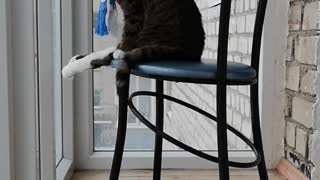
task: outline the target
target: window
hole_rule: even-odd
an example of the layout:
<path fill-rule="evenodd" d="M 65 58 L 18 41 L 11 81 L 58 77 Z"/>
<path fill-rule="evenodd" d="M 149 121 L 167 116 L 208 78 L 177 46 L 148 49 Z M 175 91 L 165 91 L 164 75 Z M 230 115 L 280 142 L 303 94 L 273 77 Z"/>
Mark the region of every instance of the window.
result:
<path fill-rule="evenodd" d="M 216 131 L 216 124 L 203 116 L 179 105 L 168 102 L 165 103 L 167 111 L 164 128 L 166 132 L 192 146 L 207 151 L 217 151 L 217 141 L 215 137 Z M 165 90 L 169 95 L 183 99 L 214 114 L 215 114 L 215 86 L 176 83 L 166 82 Z M 115 118 L 117 111 L 110 111 L 106 110 L 112 106 L 117 107 L 114 78 L 114 71 L 110 68 L 103 68 L 94 72 L 94 115 L 101 111 Z M 229 87 L 228 92 L 229 96 L 228 100 L 229 123 L 237 128 L 251 138 L 251 125 L 249 99 L 249 87 L 233 88 Z M 154 141 L 149 129 L 146 128 L 133 114 L 129 109 L 128 116 L 128 130 L 127 134 L 129 144 L 126 146 L 126 150 L 152 150 Z M 208 17 L 208 14 L 217 14 L 220 7 L 214 7 L 203 0 L 197 2 L 202 7 L 201 10 L 203 14 L 203 21 L 207 37 L 207 41 L 203 55 L 203 57 L 215 60 L 217 51 L 217 32 L 212 29 L 205 28 L 214 23 L 218 23 L 220 18 L 213 16 Z M 94 141 L 99 142 L 107 139 L 112 140 L 115 136 L 116 129 L 116 119 L 112 120 L 115 122 L 108 125 L 99 122 L 100 115 L 94 117 L 95 130 Z M 154 121 L 154 107 L 153 98 L 147 97 L 134 98 L 134 103 L 143 115 L 151 121 Z M 152 90 L 153 86 L 152 80 L 139 77 L 132 76 L 130 80 L 130 92 L 142 90 Z M 93 51 L 100 50 L 109 46 L 116 46 L 115 41 L 112 36 L 100 37 L 93 34 Z M 233 150 L 248 150 L 248 147 L 237 137 L 230 133 L 229 136 L 230 141 L 228 146 Z M 231 60 L 236 59 L 245 60 L 250 54 L 239 50 L 230 48 L 231 55 Z M 95 19 L 98 10 L 99 0 L 93 0 L 93 14 Z M 164 150 L 178 150 L 178 148 L 173 146 L 170 143 L 164 142 Z M 243 39 L 247 42 L 250 39 L 245 35 L 234 33 L 232 37 Z M 112 136 L 107 138 L 101 135 L 98 136 L 97 133 Z M 114 144 L 108 143 L 112 145 L 108 148 L 112 150 Z M 250 14 L 256 14 L 251 9 Z M 215 1 L 207 1 L 213 3 L 218 3 Z M 135 140 L 130 142 L 130 138 Z M 143 139 L 143 143 L 138 141 Z M 135 141 L 138 144 L 134 145 Z"/>
<path fill-rule="evenodd" d="M 117 96 L 115 88 L 115 71 L 110 68 L 102 68 L 94 71 L 94 76 L 93 80 L 94 86 L 94 95 L 93 100 L 94 108 L 94 151 L 113 151 L 115 144 L 115 140 L 117 128 L 117 111 L 118 107 Z M 141 124 L 135 116 L 129 111 L 128 118 L 128 122 L 129 128 L 127 133 L 128 141 L 132 143 L 126 145 L 126 150 L 152 150 L 154 141 L 152 134 L 145 126 Z M 103 49 L 111 46 L 115 46 L 117 42 L 112 36 L 99 37 L 93 34 L 93 50 L 95 51 Z M 131 91 L 140 90 L 151 90 L 152 86 L 151 80 L 136 77 L 132 76 L 130 86 Z M 151 110 L 152 104 L 150 98 L 142 98 L 135 101 L 138 105 L 139 109 L 141 109 L 143 114 L 150 119 L 151 117 Z M 98 10 L 97 8 L 100 2 L 99 0 L 93 0 L 93 23 L 95 22 Z M 141 141 L 137 140 L 133 141 L 129 139 L 136 137 L 143 137 Z M 94 23 L 92 28 L 96 27 Z M 94 28 L 92 32 L 95 32 Z"/>
<path fill-rule="evenodd" d="M 115 86 L 115 71 L 107 66 L 93 72 L 82 75 L 76 83 L 78 103 L 76 109 L 79 114 L 77 119 L 78 123 L 75 134 L 80 137 L 76 142 L 78 148 L 83 150 L 76 156 L 80 163 L 79 167 L 86 169 L 100 169 L 111 168 L 117 125 L 118 103 Z M 165 117 L 164 128 L 167 133 L 189 145 L 215 155 L 217 151 L 216 142 L 216 124 L 202 116 L 179 105 L 165 101 Z M 128 168 L 150 168 L 153 156 L 154 134 L 142 125 L 129 110 L 127 138 L 126 142 L 123 167 Z M 107 48 L 116 45 L 116 40 L 109 36 L 103 37 L 94 36 L 95 19 L 100 1 L 96 0 L 80 0 L 81 8 L 75 10 L 77 17 L 76 23 L 77 38 L 76 43 L 77 49 L 75 53 L 80 54 Z M 216 91 L 215 86 L 199 85 L 165 82 L 165 93 L 191 103 L 215 115 Z M 248 104 L 249 87 L 229 87 L 228 92 L 228 123 L 236 128 L 250 138 L 251 134 L 250 120 L 250 110 Z M 202 56 L 212 60 L 216 59 L 217 53 L 217 32 L 219 25 L 219 6 L 214 6 L 220 0 L 196 0 L 203 16 L 203 22 L 206 33 L 206 46 Z M 205 168 L 212 167 L 212 164 L 208 163 L 183 152 L 178 148 L 164 141 L 164 160 L 173 163 L 164 164 L 164 168 Z M 229 60 L 247 63 L 250 56 L 250 32 L 239 33 L 233 29 L 230 39 L 236 46 L 244 42 L 246 45 L 236 47 L 229 45 L 230 54 Z M 247 146 L 239 139 L 230 133 L 229 138 L 230 158 L 234 160 L 247 161 L 253 159 L 253 153 L 249 152 Z M 155 99 L 148 97 L 134 98 L 134 103 L 137 107 L 150 121 L 154 123 L 155 109 Z M 155 82 L 145 79 L 131 76 L 130 85 L 131 91 L 140 90 L 154 90 Z M 239 16 L 246 18 L 247 13 L 254 14 L 255 10 L 253 6 L 245 12 L 238 14 L 235 10 L 236 3 L 233 3 L 233 24 L 229 27 L 234 27 L 234 21 Z M 103 114 L 113 119 L 104 122 Z M 180 160 L 191 162 L 183 164 L 174 163 Z M 87 17 L 88 13 L 93 15 Z M 87 27 L 92 27 L 89 31 Z"/>
<path fill-rule="evenodd" d="M 55 145 L 56 161 L 55 163 L 57 167 L 63 157 L 63 150 L 62 146 L 63 142 L 62 125 L 63 120 L 62 117 L 62 90 L 61 67 L 62 60 L 61 45 L 61 4 L 60 0 L 53 0 L 52 3 L 52 45 L 53 51 L 52 49 L 53 55 L 52 53 L 53 61 L 53 69 L 54 67 L 53 75 L 54 79 L 53 83 L 54 91 L 54 111 L 55 133 Z"/>
<path fill-rule="evenodd" d="M 36 35 L 38 67 L 37 75 L 39 86 L 38 90 L 39 96 L 38 104 L 39 122 L 39 137 L 40 159 L 39 163 L 41 174 L 41 179 L 52 180 L 57 180 L 64 179 L 72 166 L 73 160 L 73 98 L 72 81 L 68 81 L 62 80 L 61 71 L 62 65 L 66 64 L 72 56 L 72 26 L 71 20 L 72 14 L 71 7 L 71 1 L 54 0 L 48 1 L 37 0 L 35 9 L 36 29 Z M 55 171 L 50 171 L 47 169 L 54 169 Z"/>
<path fill-rule="evenodd" d="M 115 76 L 114 71 L 110 68 L 102 68 L 94 71 L 94 81 L 93 100 L 94 122 L 94 150 L 98 152 L 108 151 L 112 151 L 114 150 L 117 127 L 117 115 L 118 111 L 117 98 L 114 80 Z M 141 150 L 151 150 L 153 146 L 154 139 L 151 132 L 143 125 L 138 120 L 130 111 L 128 117 L 128 126 L 129 128 L 127 134 L 129 144 L 126 145 L 126 149 L 130 151 Z M 134 91 L 139 89 L 150 90 L 152 86 L 151 80 L 144 79 L 136 77 L 131 77 L 130 90 Z M 135 101 L 146 117 L 151 118 L 151 110 L 152 104 L 150 98 L 142 98 Z M 103 47 L 102 44 L 99 48 L 97 41 L 98 37 L 95 37 L 94 42 L 95 42 L 94 47 L 99 49 Z M 138 136 L 141 137 L 141 141 L 137 140 L 129 140 Z M 108 44 L 108 40 L 104 43 Z"/>
<path fill-rule="evenodd" d="M 152 115 L 152 111 L 154 107 L 154 103 L 152 103 L 152 99 L 148 97 L 142 97 L 133 100 L 135 105 L 138 107 L 142 114 L 143 115 L 148 119 L 152 121 L 154 118 Z M 131 93 L 136 91 L 145 90 L 151 90 L 153 85 L 152 80 L 140 77 L 132 76 L 130 82 L 130 91 Z M 131 128 L 145 128 L 145 126 L 136 118 L 134 114 L 129 110 L 128 115 L 128 127 Z"/>
<path fill-rule="evenodd" d="M 95 107 L 93 108 L 99 108 L 97 107 L 95 106 L 100 106 L 101 102 L 101 98 L 102 92 L 104 90 L 100 89 L 95 89 L 94 92 L 94 105 Z"/>

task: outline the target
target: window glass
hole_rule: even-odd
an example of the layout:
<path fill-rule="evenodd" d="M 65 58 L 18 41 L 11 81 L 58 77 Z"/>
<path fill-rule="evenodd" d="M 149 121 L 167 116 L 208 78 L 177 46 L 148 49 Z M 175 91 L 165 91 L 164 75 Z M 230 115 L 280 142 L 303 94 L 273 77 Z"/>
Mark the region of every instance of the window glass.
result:
<path fill-rule="evenodd" d="M 60 0 L 53 0 L 52 3 L 52 19 L 53 17 L 52 25 L 53 31 L 52 37 L 53 43 L 52 48 L 53 46 L 53 60 L 54 76 L 53 74 L 54 80 L 54 111 L 55 131 L 55 146 L 56 160 L 56 164 L 57 166 L 63 157 L 62 146 L 63 146 L 62 133 L 62 88 L 61 65 L 61 4 Z"/>
<path fill-rule="evenodd" d="M 193 111 L 182 106 L 169 102 L 165 101 L 165 114 L 164 131 L 179 140 L 195 148 L 206 151 L 217 150 L 217 130 L 216 123 Z M 95 145 L 99 144 L 99 150 L 113 150 L 117 127 L 117 99 L 115 87 L 115 71 L 108 67 L 94 71 L 94 90 L 101 90 L 99 101 L 99 109 L 96 105 L 96 92 L 94 95 L 95 113 L 100 112 L 113 118 L 110 123 L 100 123 L 100 117 L 96 116 L 94 121 L 95 127 Z M 206 85 L 166 82 L 164 90 L 166 94 L 188 102 L 214 115 L 216 114 L 216 86 Z M 227 111 L 228 123 L 243 133 L 249 138 L 252 138 L 250 112 L 249 87 L 243 86 L 239 87 L 228 87 L 227 106 Z M 220 7 L 217 0 L 195 0 L 202 14 L 204 29 L 206 33 L 206 42 L 202 57 L 208 60 L 209 63 L 217 59 L 219 16 Z M 252 42 L 252 31 L 249 26 L 241 31 L 235 31 L 234 19 L 239 18 L 246 18 L 244 13 L 235 12 L 235 2 L 232 6 L 233 11 L 231 24 L 230 26 L 229 61 L 241 62 L 246 64 L 249 62 L 251 53 L 250 49 Z M 129 110 L 128 115 L 128 127 L 126 145 L 126 150 L 152 150 L 154 142 L 154 134 L 142 124 L 137 119 Z M 153 123 L 155 118 L 155 99 L 148 97 L 139 97 L 134 99 L 134 103 L 142 114 Z M 152 90 L 154 85 L 151 80 L 137 77 L 131 75 L 130 84 L 130 92 L 141 90 Z M 108 47 L 116 45 L 116 41 L 111 36 L 101 37 L 96 36 L 93 29 L 93 35 L 94 51 L 100 50 Z M 228 133 L 229 149 L 236 150 L 248 150 L 248 146 L 232 133 Z M 169 151 L 171 150 L 181 150 L 164 140 L 164 149 Z M 93 17 L 97 17 L 100 0 L 93 0 L 94 13 Z M 255 15 L 255 6 L 246 10 L 246 14 Z M 93 23 L 97 20 L 93 19 Z"/>
<path fill-rule="evenodd" d="M 117 96 L 115 86 L 115 71 L 109 67 L 104 67 L 94 71 L 94 92 L 93 96 L 94 112 L 94 149 L 97 151 L 113 151 L 115 144 L 115 140 L 117 128 L 117 119 L 118 107 Z M 129 110 L 128 117 L 128 125 L 127 138 L 126 150 L 149 150 L 153 149 L 153 142 L 154 142 L 152 133 L 140 123 L 134 115 Z M 94 51 L 100 50 L 117 44 L 116 40 L 111 36 L 100 37 L 95 35 L 95 24 L 97 16 L 100 0 L 93 0 L 93 34 L 93 43 Z M 138 90 L 151 90 L 151 80 L 144 79 L 132 76 L 130 82 L 130 88 L 131 92 Z M 147 118 L 151 118 L 151 98 L 144 98 L 140 100 L 134 100 L 135 104 L 138 103 L 139 108 Z"/>

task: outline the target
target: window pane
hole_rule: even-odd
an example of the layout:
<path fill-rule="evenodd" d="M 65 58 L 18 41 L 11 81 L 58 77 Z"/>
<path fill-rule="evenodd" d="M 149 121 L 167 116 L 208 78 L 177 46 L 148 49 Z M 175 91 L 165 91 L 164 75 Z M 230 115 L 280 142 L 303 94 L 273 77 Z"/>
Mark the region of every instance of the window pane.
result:
<path fill-rule="evenodd" d="M 170 102 L 165 101 L 165 116 L 164 128 L 166 132 L 181 141 L 195 148 L 206 151 L 217 150 L 217 140 L 216 136 L 217 130 L 216 123 L 195 112 L 184 107 Z M 95 146 L 96 150 L 113 150 L 115 139 L 115 133 L 117 129 L 117 111 L 109 108 L 118 109 L 115 87 L 115 72 L 109 68 L 103 68 L 94 72 L 94 90 L 102 90 L 98 98 L 95 92 L 94 97 L 95 113 L 100 112 L 115 118 L 111 120 L 111 123 L 100 123 L 100 116 L 96 116 L 94 121 L 95 127 Z M 165 93 L 172 96 L 186 101 L 198 107 L 215 115 L 216 113 L 216 86 L 165 82 Z M 249 138 L 252 138 L 250 117 L 249 88 L 244 86 L 242 87 L 228 87 L 227 108 L 228 123 L 243 133 Z M 206 34 L 206 44 L 203 53 L 203 58 L 213 61 L 217 59 L 217 46 L 219 22 L 219 17 L 220 6 L 214 6 L 221 1 L 213 0 L 195 0 L 202 14 L 204 27 Z M 152 150 L 154 142 L 154 134 L 142 124 L 137 119 L 129 110 L 128 115 L 128 128 L 126 146 L 126 150 Z M 249 49 L 250 45 L 252 32 L 248 28 L 248 32 L 239 33 L 232 30 L 230 38 L 234 45 L 229 47 L 229 60 L 238 62 L 247 63 L 251 53 Z M 153 123 L 155 116 L 155 98 L 145 97 L 134 98 L 134 103 L 142 114 Z M 154 83 L 150 80 L 132 76 L 130 80 L 130 91 L 143 90 L 149 90 L 153 89 Z M 116 45 L 116 41 L 111 36 L 99 37 L 93 34 L 94 51 Z M 236 150 L 246 150 L 249 148 L 243 142 L 232 133 L 228 133 L 229 149 Z M 164 140 L 164 150 L 180 150 L 180 149 Z M 94 14 L 96 18 L 100 0 L 93 0 Z M 240 13 L 233 13 L 233 19 L 244 15 Z M 255 9 L 250 9 L 247 13 L 255 14 Z M 94 18 L 93 22 L 97 21 Z"/>
<path fill-rule="evenodd" d="M 61 7 L 60 0 L 53 0 L 52 3 L 52 14 L 53 22 L 52 26 L 53 30 L 52 38 L 53 42 L 53 46 L 54 76 L 54 110 L 55 132 L 55 143 L 56 161 L 56 165 L 58 165 L 63 156 L 62 149 L 62 142 L 63 144 L 62 137 L 62 91 L 61 68 L 61 19 L 60 21 L 61 15 Z"/>
<path fill-rule="evenodd" d="M 117 115 L 118 111 L 117 98 L 115 86 L 115 71 L 108 67 L 109 68 L 102 68 L 94 71 L 94 98 L 93 96 L 94 104 L 94 146 L 96 151 L 104 151 L 113 150 L 115 145 L 115 140 L 117 128 Z M 143 126 L 130 111 L 128 114 L 128 120 L 129 128 L 127 132 L 127 138 L 126 150 L 151 150 L 153 147 L 153 136 L 151 132 Z M 117 42 L 112 36 L 99 37 L 94 34 L 94 28 L 93 33 L 94 51 L 100 50 L 111 46 L 115 46 Z M 151 80 L 141 80 L 139 78 L 132 76 L 130 86 L 131 91 L 139 89 L 142 90 L 151 90 Z M 141 106 L 145 115 L 150 116 L 150 112 L 148 108 L 150 109 L 151 99 L 145 99 L 141 102 L 135 101 L 135 103 L 139 103 Z M 94 16 L 93 22 L 95 23 L 98 11 L 100 0 L 93 0 L 93 18 Z M 94 23 L 93 28 L 96 27 Z M 138 136 L 141 141 L 137 138 Z"/>

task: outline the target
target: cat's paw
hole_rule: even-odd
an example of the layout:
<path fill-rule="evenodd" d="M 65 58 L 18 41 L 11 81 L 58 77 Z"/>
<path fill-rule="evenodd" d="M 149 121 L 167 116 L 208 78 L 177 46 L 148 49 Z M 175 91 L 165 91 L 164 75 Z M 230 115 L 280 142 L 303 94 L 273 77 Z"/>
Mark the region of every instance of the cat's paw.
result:
<path fill-rule="evenodd" d="M 113 54 L 113 58 L 116 59 L 123 59 L 125 56 L 125 52 L 119 49 L 118 49 L 114 51 Z"/>

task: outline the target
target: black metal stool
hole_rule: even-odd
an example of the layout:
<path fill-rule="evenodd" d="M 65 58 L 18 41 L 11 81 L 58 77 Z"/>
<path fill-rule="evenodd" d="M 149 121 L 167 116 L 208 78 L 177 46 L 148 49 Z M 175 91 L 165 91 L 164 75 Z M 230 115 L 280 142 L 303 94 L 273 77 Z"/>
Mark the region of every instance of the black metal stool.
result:
<path fill-rule="evenodd" d="M 259 174 L 261 179 L 267 180 L 268 178 L 263 149 L 260 126 L 258 92 L 259 62 L 261 40 L 267 0 L 259 0 L 254 30 L 252 52 L 251 66 L 239 63 L 231 62 L 227 62 L 230 12 L 231 0 L 222 0 L 221 4 L 218 49 L 218 59 L 216 63 L 210 64 L 191 62 L 182 63 L 177 61 L 162 61 L 139 64 L 132 69 L 131 74 L 156 80 L 156 92 L 139 91 L 134 93 L 129 97 L 129 86 L 117 90 L 123 92 L 119 96 L 119 103 L 118 130 L 114 157 L 111 171 L 110 180 L 118 180 L 124 148 L 127 125 L 127 108 L 129 106 L 133 113 L 150 129 L 156 133 L 155 145 L 154 168 L 153 180 L 160 180 L 161 174 L 162 144 L 163 138 L 183 149 L 207 160 L 219 163 L 220 180 L 229 180 L 229 166 L 241 168 L 248 168 L 258 166 Z M 195 149 L 177 140 L 163 132 L 163 116 L 164 112 L 163 103 L 164 99 L 174 102 L 189 108 L 217 122 L 218 152 L 219 157 L 215 157 Z M 163 81 L 169 81 L 204 84 L 217 84 L 217 117 L 216 117 L 192 105 L 175 98 L 163 94 Z M 238 131 L 226 123 L 226 89 L 227 85 L 250 85 L 251 112 L 253 136 L 253 143 Z M 229 130 L 240 138 L 252 149 L 256 156 L 255 160 L 248 163 L 234 162 L 228 160 L 227 134 L 227 130 Z M 156 126 L 150 123 L 135 107 L 131 101 L 135 96 L 156 96 Z M 116 68 L 120 60 L 114 60 L 111 65 Z M 127 80 L 129 83 L 129 76 Z"/>

